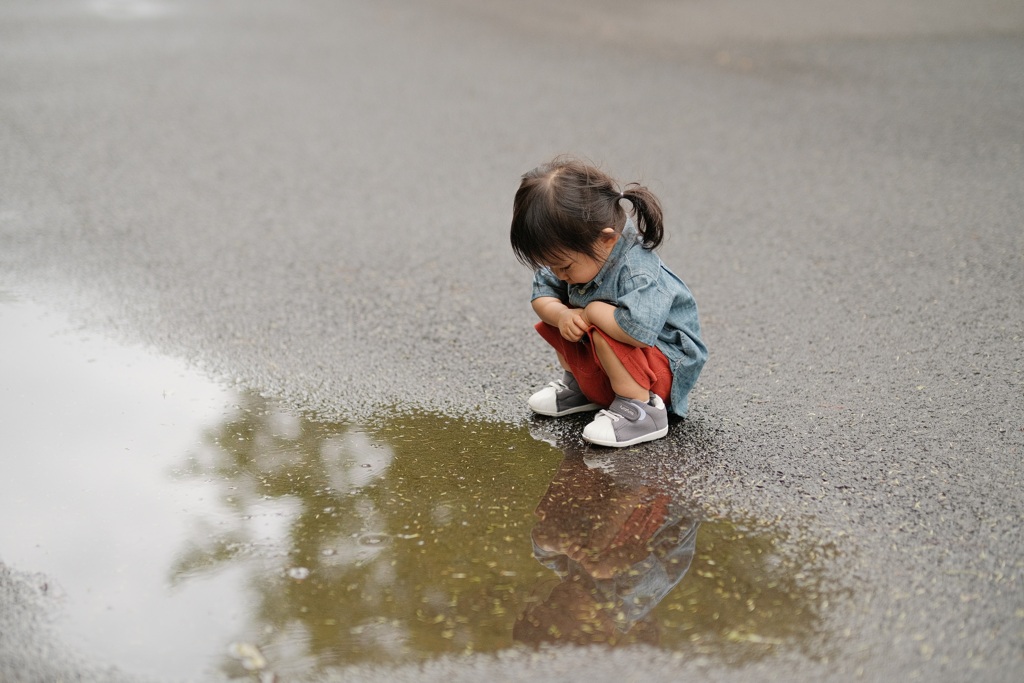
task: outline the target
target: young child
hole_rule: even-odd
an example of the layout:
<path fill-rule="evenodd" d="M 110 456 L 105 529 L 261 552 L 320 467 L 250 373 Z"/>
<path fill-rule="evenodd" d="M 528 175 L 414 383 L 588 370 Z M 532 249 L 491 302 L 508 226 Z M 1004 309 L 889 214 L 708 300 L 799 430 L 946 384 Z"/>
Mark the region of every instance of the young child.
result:
<path fill-rule="evenodd" d="M 535 270 L 531 305 L 541 320 L 535 328 L 555 350 L 565 375 L 530 397 L 528 406 L 539 415 L 558 416 L 603 408 L 583 431 L 583 439 L 597 445 L 621 447 L 664 437 L 668 430 L 668 411 L 684 417 L 688 408 L 688 396 L 708 355 L 701 338 L 696 304 L 686 285 L 664 265 L 654 250 L 664 237 L 660 201 L 645 187 L 633 182 L 620 191 L 616 182 L 604 172 L 572 158 L 558 158 L 525 174 L 515 196 L 510 240 L 517 259 Z M 628 215 L 623 206 L 623 199 L 632 207 Z"/>

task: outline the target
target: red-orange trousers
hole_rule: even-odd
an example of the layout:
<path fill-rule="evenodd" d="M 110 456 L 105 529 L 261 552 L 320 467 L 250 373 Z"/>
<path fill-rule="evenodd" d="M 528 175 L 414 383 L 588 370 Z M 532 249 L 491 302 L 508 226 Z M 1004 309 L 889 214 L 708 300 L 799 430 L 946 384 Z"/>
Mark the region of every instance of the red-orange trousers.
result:
<path fill-rule="evenodd" d="M 578 343 L 564 339 L 557 328 L 542 321 L 535 325 L 538 332 L 564 359 L 584 394 L 590 401 L 605 406 L 610 405 L 615 397 L 610 381 L 598 357 L 592 335 L 601 335 L 606 341 L 634 380 L 642 387 L 657 394 L 668 404 L 672 381 L 671 369 L 668 360 L 660 350 L 653 346 L 640 348 L 615 340 L 595 326 L 591 326 Z"/>

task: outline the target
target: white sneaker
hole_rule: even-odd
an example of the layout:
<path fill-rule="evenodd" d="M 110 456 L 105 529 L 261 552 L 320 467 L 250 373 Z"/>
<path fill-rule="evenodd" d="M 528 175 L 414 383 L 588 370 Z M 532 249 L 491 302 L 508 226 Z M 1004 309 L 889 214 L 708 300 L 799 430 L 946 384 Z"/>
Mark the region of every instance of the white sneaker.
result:
<path fill-rule="evenodd" d="M 528 402 L 529 407 L 536 413 L 542 415 L 556 417 L 599 409 L 600 405 L 589 401 L 580 390 L 578 385 L 571 374 L 567 373 L 563 379 L 552 382 L 547 386 L 532 395 Z"/>
<path fill-rule="evenodd" d="M 652 392 L 648 403 L 633 399 L 629 399 L 617 396 L 608 409 L 600 411 L 592 422 L 583 429 L 583 439 L 593 444 L 612 447 L 624 447 L 664 437 L 668 432 L 668 419 L 667 410 L 662 399 Z"/>

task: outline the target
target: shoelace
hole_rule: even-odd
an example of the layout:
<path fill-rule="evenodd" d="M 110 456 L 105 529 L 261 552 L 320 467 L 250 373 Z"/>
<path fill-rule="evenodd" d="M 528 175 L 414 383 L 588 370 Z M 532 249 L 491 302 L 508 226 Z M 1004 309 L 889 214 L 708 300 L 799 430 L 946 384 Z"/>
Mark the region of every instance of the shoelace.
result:
<path fill-rule="evenodd" d="M 555 388 L 557 393 L 566 390 L 570 389 L 566 383 L 561 380 L 554 380 L 556 381 L 549 382 L 549 386 Z"/>

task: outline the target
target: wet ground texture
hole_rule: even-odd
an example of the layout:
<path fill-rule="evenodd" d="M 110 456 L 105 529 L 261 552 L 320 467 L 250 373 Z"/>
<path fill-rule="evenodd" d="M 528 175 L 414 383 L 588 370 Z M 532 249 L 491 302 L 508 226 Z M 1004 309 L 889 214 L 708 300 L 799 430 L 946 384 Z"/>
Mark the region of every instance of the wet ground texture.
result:
<path fill-rule="evenodd" d="M 0 567 L 0 679 L 177 680 L 190 676 L 338 680 L 768 680 L 1018 680 L 1024 645 L 1022 486 L 1024 351 L 1024 17 L 1021 2 L 778 0 L 595 2 L 176 0 L 58 0 L 0 6 L 0 287 L 18 300 L 4 304 L 5 400 Z M 567 150 L 589 157 L 623 180 L 644 180 L 664 202 L 668 237 L 659 252 L 695 293 L 711 357 L 691 398 L 691 413 L 661 441 L 611 456 L 580 446 L 580 421 L 532 418 L 525 398 L 556 376 L 554 359 L 532 330 L 528 274 L 511 256 L 506 237 L 519 173 Z M 632 593 L 602 590 L 601 577 L 635 559 L 648 533 Z M 50 316 L 67 349 L 12 334 Z M 553 629 L 560 637 L 614 640 L 620 647 L 534 645 Z M 566 491 L 578 485 L 604 494 L 566 516 Z M 123 349 L 109 365 L 76 335 Z M 623 635 L 627 623 L 671 583 L 675 585 Z M 689 565 L 688 533 L 699 522 Z"/>
<path fill-rule="evenodd" d="M 3 439 L 6 452 L 19 454 L 0 486 L 4 524 L 5 562 L 46 571 L 25 579 L 36 592 L 60 603 L 52 634 L 87 654 L 118 662 L 128 674 L 192 678 L 216 675 L 288 680 L 354 664 L 393 665 L 458 655 L 574 645 L 617 647 L 639 644 L 735 666 L 788 648 L 821 659 L 832 649 L 823 617 L 840 588 L 823 580 L 836 548 L 790 542 L 782 531 L 763 521 L 714 519 L 671 467 L 630 467 L 627 459 L 582 446 L 577 436 L 582 425 L 536 421 L 526 428 L 418 414 L 390 417 L 370 427 L 313 421 L 249 392 L 225 390 L 175 362 L 87 335 L 37 306 L 8 300 L 3 307 L 4 413 L 14 425 Z"/>

